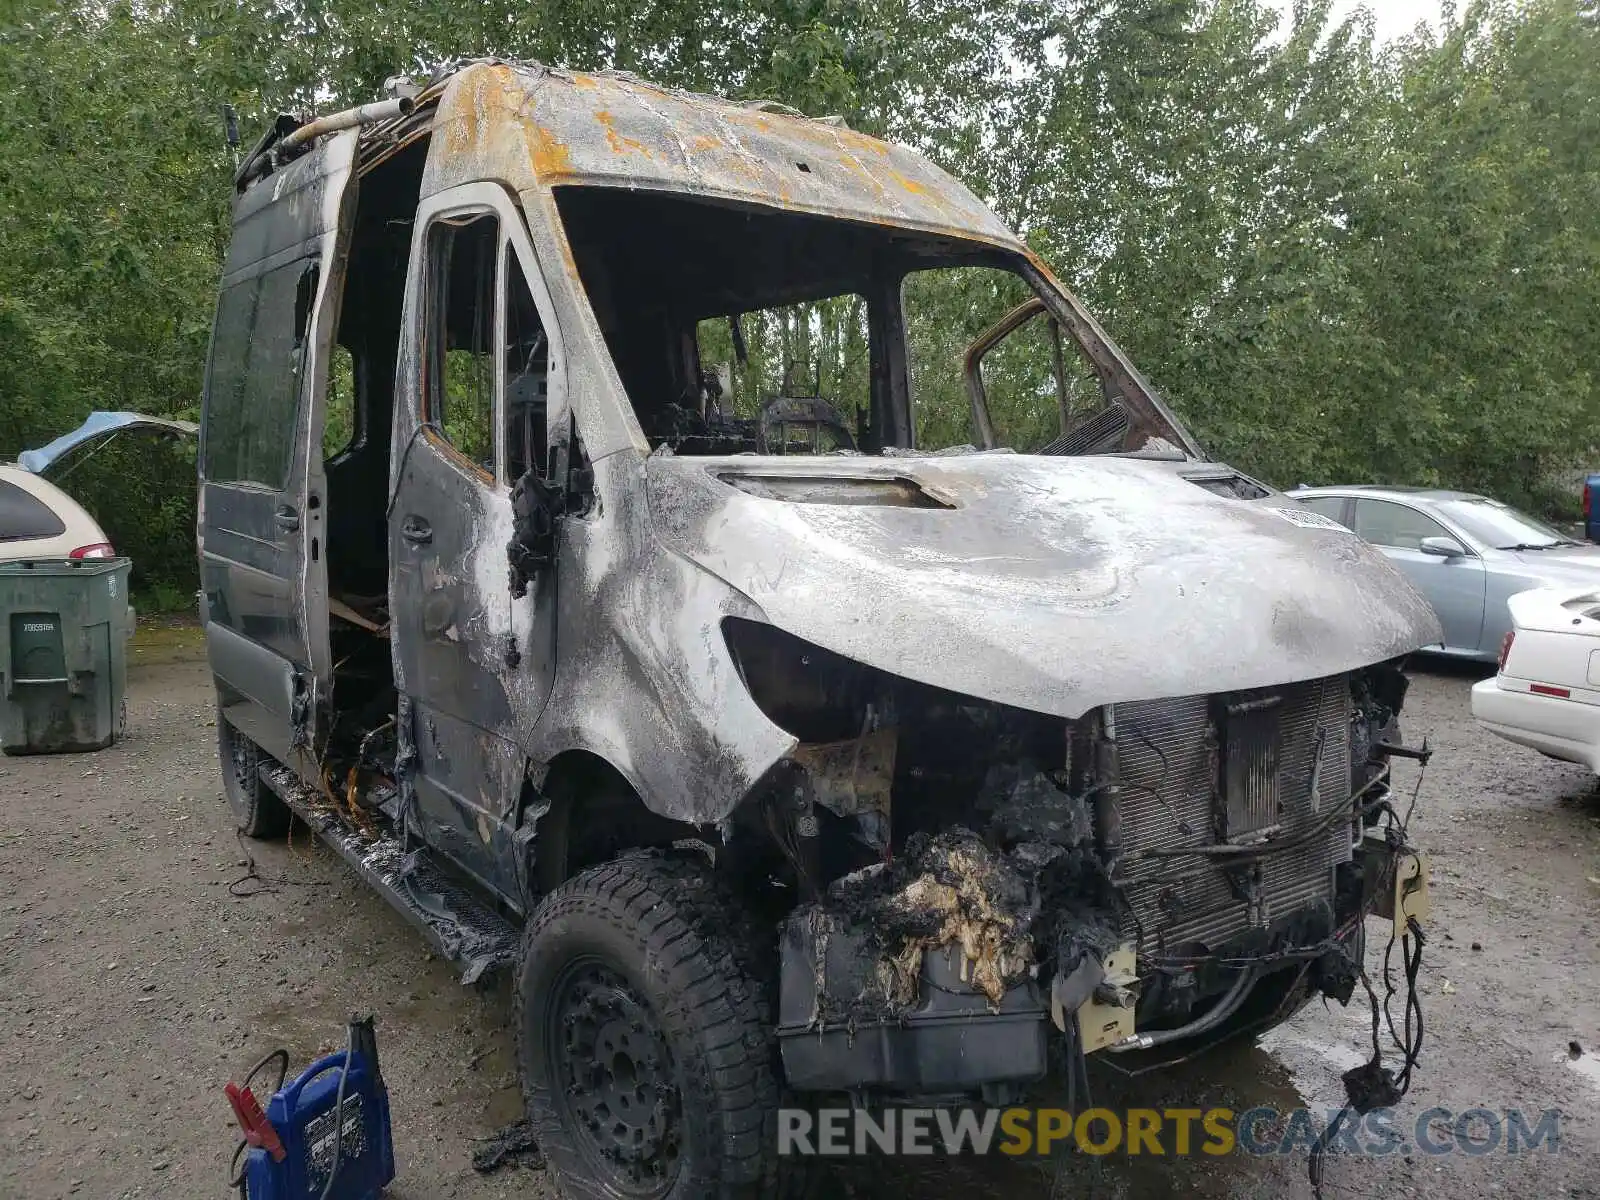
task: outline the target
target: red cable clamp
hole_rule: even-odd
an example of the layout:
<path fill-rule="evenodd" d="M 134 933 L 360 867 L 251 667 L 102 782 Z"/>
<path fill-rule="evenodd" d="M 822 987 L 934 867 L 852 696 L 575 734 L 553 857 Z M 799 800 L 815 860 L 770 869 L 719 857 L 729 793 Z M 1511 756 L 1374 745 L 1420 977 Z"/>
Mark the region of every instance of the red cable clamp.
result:
<path fill-rule="evenodd" d="M 259 1103 L 250 1089 L 229 1081 L 224 1090 L 235 1117 L 243 1132 L 246 1143 L 250 1146 L 266 1150 L 275 1162 L 282 1162 L 286 1156 L 286 1152 L 274 1127 L 266 1117 Z"/>

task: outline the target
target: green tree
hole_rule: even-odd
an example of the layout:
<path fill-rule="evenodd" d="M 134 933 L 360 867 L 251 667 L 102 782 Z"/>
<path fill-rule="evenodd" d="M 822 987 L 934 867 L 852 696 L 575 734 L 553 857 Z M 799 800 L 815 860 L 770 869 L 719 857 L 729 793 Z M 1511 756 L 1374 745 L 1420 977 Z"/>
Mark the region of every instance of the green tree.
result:
<path fill-rule="evenodd" d="M 277 112 L 326 110 L 374 97 L 387 75 L 481 53 L 632 71 L 669 85 L 788 104 L 916 145 L 969 183 L 1059 268 L 1216 455 L 1278 484 L 1343 479 L 1460 484 L 1531 502 L 1556 471 L 1592 460 L 1600 335 L 1600 21 L 1594 0 L 1477 0 L 1439 30 L 1377 48 L 1364 18 L 1333 23 L 1328 0 L 1300 0 L 1286 23 L 1266 0 L 488 0 L 10 0 L 0 29 L 0 456 L 57 435 L 97 407 L 195 415 L 215 287 L 227 235 L 233 158 L 222 140 L 221 105 L 237 108 L 247 141 Z M 922 435 L 939 444 L 970 438 L 959 353 L 1014 297 L 1007 288 L 950 271 L 913 280 L 911 332 Z M 847 306 L 754 331 L 752 390 L 773 390 L 788 358 L 847 383 L 858 366 L 858 322 Z M 993 361 L 995 397 L 1029 444 L 1050 433 L 1056 400 L 1033 355 L 1012 347 Z M 151 524 L 181 530 L 182 520 L 140 494 Z"/>

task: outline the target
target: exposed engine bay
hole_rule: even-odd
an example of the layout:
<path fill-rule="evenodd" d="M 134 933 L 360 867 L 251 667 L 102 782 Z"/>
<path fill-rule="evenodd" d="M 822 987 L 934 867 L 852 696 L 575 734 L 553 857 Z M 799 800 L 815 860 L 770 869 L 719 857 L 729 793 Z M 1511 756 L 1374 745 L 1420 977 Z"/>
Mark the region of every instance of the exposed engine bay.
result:
<path fill-rule="evenodd" d="M 780 1028 L 787 1074 L 796 1087 L 874 1088 L 918 1094 L 1022 1084 L 1046 1073 L 1051 1021 L 1080 1053 L 1196 1047 L 1246 1027 L 1274 1024 L 1318 992 L 1347 1003 L 1360 976 L 1363 917 L 1392 899 L 1396 866 L 1412 857 L 1388 789 L 1390 755 L 1416 754 L 1399 743 L 1398 720 L 1407 682 L 1397 663 L 1250 691 L 1103 706 L 1072 722 L 1025 712 L 893 678 L 754 623 L 730 622 L 729 638 L 747 685 L 767 715 L 802 741 L 767 787 L 758 808 L 765 833 L 779 846 L 800 898 L 783 925 Z"/>

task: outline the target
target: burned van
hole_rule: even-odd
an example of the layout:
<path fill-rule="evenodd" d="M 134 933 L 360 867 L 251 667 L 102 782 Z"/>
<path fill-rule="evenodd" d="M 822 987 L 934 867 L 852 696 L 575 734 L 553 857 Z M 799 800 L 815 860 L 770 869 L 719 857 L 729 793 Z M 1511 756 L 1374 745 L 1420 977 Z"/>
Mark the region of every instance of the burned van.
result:
<path fill-rule="evenodd" d="M 1412 914 L 1424 881 L 1388 794 L 1409 652 L 1441 636 L 1429 606 L 1364 542 L 1206 454 L 1080 304 L 974 194 L 916 153 L 795 112 L 660 89 L 633 78 L 482 60 L 393 88 L 390 99 L 314 121 L 280 118 L 241 163 L 206 385 L 198 540 L 225 792 L 244 831 L 265 838 L 301 817 L 473 978 L 495 967 L 515 971 L 521 1069 L 531 1118 L 553 1167 L 574 1194 L 695 1196 L 757 1190 L 771 1182 L 779 1094 L 1006 1099 L 1088 1057 L 1182 1053 L 1281 1020 L 1317 993 L 1350 998 L 1366 913 Z"/>

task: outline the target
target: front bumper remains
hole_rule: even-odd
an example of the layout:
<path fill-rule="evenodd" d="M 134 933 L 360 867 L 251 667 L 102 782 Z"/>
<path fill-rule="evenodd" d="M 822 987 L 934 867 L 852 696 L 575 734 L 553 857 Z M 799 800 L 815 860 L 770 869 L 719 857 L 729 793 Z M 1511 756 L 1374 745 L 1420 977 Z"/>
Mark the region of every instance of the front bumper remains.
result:
<path fill-rule="evenodd" d="M 922 955 L 916 1002 L 891 1016 L 850 1007 L 877 984 L 864 974 L 874 970 L 876 956 L 858 934 L 819 929 L 815 922 L 797 921 L 787 924 L 781 946 L 782 973 L 778 1032 L 786 1078 L 792 1088 L 808 1091 L 879 1089 L 914 1095 L 962 1094 L 995 1084 L 1022 1084 L 1039 1080 L 1046 1075 L 1049 1025 L 1039 987 L 1028 977 L 1006 988 L 997 1008 L 961 974 L 962 951 L 954 946 Z M 831 1008 L 833 1019 L 819 1016 Z"/>
<path fill-rule="evenodd" d="M 1261 985 L 1283 998 L 1264 1020 L 1255 1008 L 1252 1028 L 1283 1019 L 1318 989 L 1343 1003 L 1349 1001 L 1359 963 L 1329 969 L 1329 959 L 1348 958 L 1359 944 L 1357 912 L 1392 921 L 1397 935 L 1428 916 L 1428 858 L 1373 830 L 1358 846 L 1338 911 L 1311 922 L 1300 914 L 1270 941 L 1216 948 L 1218 960 L 1253 952 L 1264 957 L 1260 969 L 1216 971 L 1210 977 L 1238 987 L 1205 994 L 1186 1019 L 1161 1018 L 1151 1032 L 1134 1033 L 1141 992 L 1153 982 L 1130 942 L 1112 943 L 1093 964 L 1086 987 L 1082 969 L 1067 973 L 1033 962 L 1031 942 L 1019 935 L 1008 942 L 993 929 L 961 928 L 957 937 L 936 946 L 924 935 L 913 954 L 904 927 L 841 918 L 838 907 L 805 906 L 784 924 L 780 945 L 781 976 L 777 1030 L 787 1083 L 799 1092 L 862 1091 L 908 1097 L 936 1097 L 985 1092 L 1012 1095 L 1050 1073 L 1052 1032 L 1065 1031 L 1081 1051 L 1142 1049 L 1183 1039 L 1191 1049 L 1204 1036 L 1226 1036 L 1223 1026 Z M 1321 960 L 1312 951 L 1285 955 L 1283 942 L 1304 943 L 1304 931 L 1318 925 L 1326 931 Z"/>

